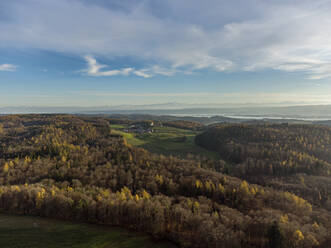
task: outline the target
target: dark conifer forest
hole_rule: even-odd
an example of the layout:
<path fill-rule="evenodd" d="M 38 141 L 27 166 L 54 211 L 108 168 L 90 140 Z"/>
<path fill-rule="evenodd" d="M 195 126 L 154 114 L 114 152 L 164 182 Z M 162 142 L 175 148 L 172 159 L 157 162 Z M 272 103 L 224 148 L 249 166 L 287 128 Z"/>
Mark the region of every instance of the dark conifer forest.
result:
<path fill-rule="evenodd" d="M 105 117 L 97 117 L 66 115 L 11 115 L 0 117 L 0 207 L 3 212 L 39 216 L 80 222 L 122 227 L 150 234 L 156 239 L 173 241 L 180 247 L 251 248 L 255 247 L 268 248 L 326 248 L 331 246 L 331 127 L 308 125 L 268 124 L 219 124 L 210 128 L 189 122 L 176 123 L 168 121 L 165 125 L 198 130 L 200 134 L 194 139 L 198 145 L 219 153 L 222 159 L 218 160 L 196 156 L 179 157 L 159 155 L 131 145 L 120 135 L 112 130 L 110 124 L 115 121 Z"/>

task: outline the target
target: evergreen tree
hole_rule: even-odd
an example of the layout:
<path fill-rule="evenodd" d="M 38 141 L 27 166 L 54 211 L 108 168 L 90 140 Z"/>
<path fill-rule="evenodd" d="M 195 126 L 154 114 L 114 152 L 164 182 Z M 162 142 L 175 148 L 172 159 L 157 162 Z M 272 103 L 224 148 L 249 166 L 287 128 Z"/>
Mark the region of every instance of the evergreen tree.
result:
<path fill-rule="evenodd" d="M 268 231 L 269 247 L 272 248 L 281 248 L 283 247 L 283 243 L 284 237 L 280 228 L 277 222 L 275 220 L 272 225 L 269 227 Z"/>

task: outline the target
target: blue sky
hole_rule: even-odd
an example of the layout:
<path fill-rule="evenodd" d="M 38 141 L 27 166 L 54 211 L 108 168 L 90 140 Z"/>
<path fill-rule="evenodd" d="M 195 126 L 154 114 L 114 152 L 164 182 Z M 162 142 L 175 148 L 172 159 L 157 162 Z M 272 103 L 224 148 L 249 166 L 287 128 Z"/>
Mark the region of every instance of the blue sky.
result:
<path fill-rule="evenodd" d="M 149 104 L 173 102 L 191 104 L 217 103 L 221 104 L 244 103 L 273 104 L 287 102 L 293 104 L 320 104 L 331 103 L 331 2 L 326 0 L 269 0 L 239 0 L 235 1 L 221 0 L 200 1 L 196 0 L 123 0 L 119 1 L 93 0 L 13 0 L 0 2 L 0 106 L 91 106 L 133 104 Z"/>

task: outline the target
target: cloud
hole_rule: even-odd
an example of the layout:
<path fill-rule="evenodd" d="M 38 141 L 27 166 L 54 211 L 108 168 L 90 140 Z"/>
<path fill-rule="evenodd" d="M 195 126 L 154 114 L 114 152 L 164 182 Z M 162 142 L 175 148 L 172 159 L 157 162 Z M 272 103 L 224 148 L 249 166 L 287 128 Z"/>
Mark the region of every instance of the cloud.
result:
<path fill-rule="evenodd" d="M 167 68 L 156 65 L 152 67 L 151 68 L 150 70 L 154 72 L 156 74 L 166 76 L 172 76 L 177 72 L 179 71 L 173 68 Z"/>
<path fill-rule="evenodd" d="M 174 69 L 161 67 L 157 65 L 151 67 L 138 70 L 135 69 L 130 67 L 126 68 L 119 69 L 113 70 L 101 70 L 108 67 L 107 65 L 103 65 L 98 63 L 96 59 L 93 57 L 88 55 L 84 57 L 88 65 L 88 68 L 80 71 L 90 76 L 127 76 L 132 75 L 132 74 L 140 77 L 149 78 L 155 76 L 155 75 L 172 76 L 177 71 Z"/>
<path fill-rule="evenodd" d="M 151 76 L 151 75 L 146 73 L 145 70 L 142 70 L 138 71 L 134 71 L 133 73 L 138 76 L 146 78 L 150 78 Z"/>
<path fill-rule="evenodd" d="M 88 76 L 115 76 L 120 75 L 127 76 L 131 74 L 134 70 L 133 68 L 125 68 L 118 70 L 108 70 L 102 71 L 100 70 L 108 66 L 104 65 L 102 65 L 97 63 L 96 59 L 90 56 L 85 56 L 85 60 L 86 60 L 88 64 L 88 68 L 82 72 L 86 72 Z"/>
<path fill-rule="evenodd" d="M 200 0 L 157 0 L 135 1 L 124 0 L 120 1 L 84 0 L 13 0 L 1 4 L 6 14 L 0 21 L 0 29 L 4 35 L 0 36 L 0 48 L 32 48 L 80 55 L 91 54 L 96 57 L 100 56 L 112 58 L 121 57 L 130 57 L 156 66 L 135 71 L 133 67 L 116 70 L 104 70 L 106 66 L 95 63 L 89 66 L 88 74 L 96 76 L 129 75 L 148 77 L 155 75 L 163 75 L 170 76 L 176 73 L 187 73 L 200 70 L 229 71 L 255 71 L 268 69 L 300 73 L 305 77 L 311 79 L 319 79 L 331 77 L 331 15 L 331 2 L 327 0 L 272 0 L 268 1 L 258 0 L 246 1 L 210 0 L 207 5 Z"/>
<path fill-rule="evenodd" d="M 17 66 L 16 65 L 8 64 L 4 64 L 0 65 L 0 71 L 9 71 L 11 72 L 16 70 L 17 68 Z"/>

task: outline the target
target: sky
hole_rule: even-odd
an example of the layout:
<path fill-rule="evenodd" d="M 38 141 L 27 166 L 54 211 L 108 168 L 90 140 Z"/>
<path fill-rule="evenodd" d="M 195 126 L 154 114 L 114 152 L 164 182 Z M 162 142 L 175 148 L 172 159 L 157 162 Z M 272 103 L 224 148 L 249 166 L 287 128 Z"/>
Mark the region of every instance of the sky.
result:
<path fill-rule="evenodd" d="M 0 107 L 9 106 L 105 106 L 171 103 L 188 104 L 280 104 L 331 104 L 331 1 L 326 0 L 185 0 L 11 0 L 0 1 Z"/>

